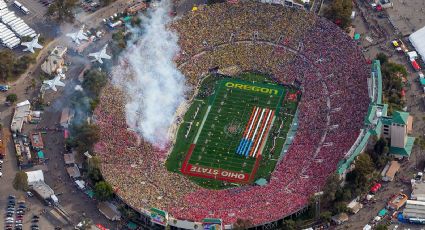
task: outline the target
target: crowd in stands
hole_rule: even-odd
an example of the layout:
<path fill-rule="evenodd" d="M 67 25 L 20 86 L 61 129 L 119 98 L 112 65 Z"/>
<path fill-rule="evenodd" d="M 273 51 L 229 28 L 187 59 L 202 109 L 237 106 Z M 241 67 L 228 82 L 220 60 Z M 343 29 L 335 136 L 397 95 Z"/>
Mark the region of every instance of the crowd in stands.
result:
<path fill-rule="evenodd" d="M 140 210 L 155 207 L 167 210 L 173 216 L 180 219 L 199 221 L 207 217 L 221 218 L 227 224 L 235 222 L 237 218 L 250 219 L 255 225 L 280 219 L 305 207 L 311 195 L 322 190 L 328 175 L 335 171 L 338 163 L 356 140 L 366 115 L 369 101 L 367 87 L 367 79 L 370 67 L 353 41 L 336 26 L 326 20 L 305 12 L 285 8 L 275 5 L 248 2 L 235 4 L 217 4 L 202 7 L 173 22 L 170 27 L 179 33 L 179 41 L 182 51 L 176 59 L 176 63 L 187 78 L 189 84 L 195 85 L 201 75 L 215 67 L 223 68 L 236 65 L 243 71 L 255 70 L 270 74 L 278 83 L 295 84 L 300 85 L 303 93 L 299 106 L 298 130 L 291 145 L 283 158 L 277 165 L 267 185 L 263 186 L 246 185 L 243 189 L 237 188 L 222 190 L 209 190 L 198 187 L 181 174 L 168 172 L 164 165 L 167 149 L 158 149 L 141 139 L 127 128 L 124 107 L 125 94 L 110 86 L 105 88 L 96 111 L 96 119 L 101 131 L 101 138 L 94 151 L 102 158 L 102 175 L 116 188 L 116 193 L 132 206 Z"/>

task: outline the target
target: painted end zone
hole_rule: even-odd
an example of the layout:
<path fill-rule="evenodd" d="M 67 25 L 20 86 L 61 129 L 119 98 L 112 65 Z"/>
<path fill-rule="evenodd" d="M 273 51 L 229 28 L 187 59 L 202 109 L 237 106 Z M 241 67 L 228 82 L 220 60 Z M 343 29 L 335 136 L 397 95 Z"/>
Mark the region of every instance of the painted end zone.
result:
<path fill-rule="evenodd" d="M 198 165 L 187 164 L 185 170 L 184 174 L 186 175 L 199 177 L 203 178 L 220 180 L 225 181 L 237 183 L 246 183 L 250 182 L 250 174 L 246 173 L 236 172 L 233 171 L 214 168 L 207 167 Z"/>
<path fill-rule="evenodd" d="M 181 172 L 185 175 L 199 177 L 208 179 L 212 179 L 236 183 L 244 184 L 249 183 L 255 178 L 255 174 L 258 168 L 259 163 L 262 157 L 257 157 L 254 168 L 251 174 L 238 172 L 227 170 L 217 168 L 213 168 L 199 165 L 193 165 L 188 163 L 195 148 L 197 144 L 191 144 L 188 151 L 184 161 L 182 165 Z"/>

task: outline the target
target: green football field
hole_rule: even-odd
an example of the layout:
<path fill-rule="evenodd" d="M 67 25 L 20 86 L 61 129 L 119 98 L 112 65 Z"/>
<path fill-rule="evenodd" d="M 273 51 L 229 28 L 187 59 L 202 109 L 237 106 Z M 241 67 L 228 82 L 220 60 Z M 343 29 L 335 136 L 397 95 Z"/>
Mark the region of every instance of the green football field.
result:
<path fill-rule="evenodd" d="M 175 145 L 167 161 L 167 167 L 170 171 L 182 172 L 199 184 L 211 188 L 222 188 L 229 184 L 222 181 L 232 182 L 236 184 L 247 183 L 246 178 L 251 182 L 259 177 L 267 178 L 273 170 L 285 141 L 287 132 L 291 124 L 293 115 L 296 110 L 298 99 L 290 101 L 285 100 L 289 92 L 293 94 L 296 90 L 279 85 L 273 84 L 263 76 L 250 74 L 234 78 L 223 77 L 220 79 L 209 77 L 203 81 L 199 93 L 186 113 L 178 131 Z M 246 157 L 235 153 L 241 140 L 247 124 L 253 111 L 254 106 L 275 110 L 274 118 L 265 138 L 260 158 Z M 236 179 L 237 174 L 245 174 L 245 180 Z M 234 174 L 232 180 L 227 180 L 225 176 L 230 177 Z"/>

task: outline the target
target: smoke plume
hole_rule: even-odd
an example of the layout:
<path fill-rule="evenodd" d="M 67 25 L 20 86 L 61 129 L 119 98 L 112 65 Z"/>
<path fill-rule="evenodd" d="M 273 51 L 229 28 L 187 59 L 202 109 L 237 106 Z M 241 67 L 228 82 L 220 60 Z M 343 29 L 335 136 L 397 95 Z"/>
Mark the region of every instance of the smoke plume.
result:
<path fill-rule="evenodd" d="M 174 56 L 180 51 L 177 43 L 178 39 L 177 35 L 173 32 L 167 29 L 167 25 L 171 19 L 168 13 L 170 9 L 170 2 L 166 0 L 159 3 L 158 7 L 149 11 L 146 16 L 141 16 L 142 25 L 140 29 L 141 35 L 131 41 L 126 49 L 120 59 L 121 63 L 113 72 L 113 78 L 115 82 L 119 82 L 128 96 L 127 104 L 125 108 L 127 123 L 129 127 L 137 132 L 144 137 L 144 139 L 159 147 L 163 147 L 169 140 L 168 131 L 175 118 L 175 112 L 179 105 L 184 101 L 185 85 L 185 78 L 177 68 L 173 60 Z"/>

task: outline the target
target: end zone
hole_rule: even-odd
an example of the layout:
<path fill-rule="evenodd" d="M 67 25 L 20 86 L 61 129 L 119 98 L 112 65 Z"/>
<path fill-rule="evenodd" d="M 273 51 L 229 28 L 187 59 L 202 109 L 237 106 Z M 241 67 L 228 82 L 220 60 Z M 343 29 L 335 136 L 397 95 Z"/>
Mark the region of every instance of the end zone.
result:
<path fill-rule="evenodd" d="M 236 183 L 244 184 L 249 183 L 255 178 L 255 174 L 261 160 L 261 156 L 257 158 L 255 164 L 254 168 L 251 173 L 244 173 L 221 169 L 219 168 L 214 168 L 197 165 L 189 164 L 188 162 L 197 144 L 191 144 L 182 166 L 181 170 L 182 174 L 190 176 L 194 176 L 209 179 L 213 179 Z"/>

